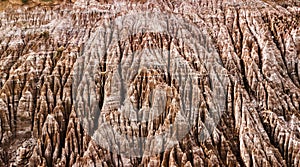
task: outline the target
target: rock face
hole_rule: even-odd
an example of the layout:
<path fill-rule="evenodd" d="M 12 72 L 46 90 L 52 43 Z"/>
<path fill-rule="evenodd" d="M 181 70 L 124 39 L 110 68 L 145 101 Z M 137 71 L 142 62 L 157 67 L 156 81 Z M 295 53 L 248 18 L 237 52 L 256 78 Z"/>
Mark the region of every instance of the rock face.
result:
<path fill-rule="evenodd" d="M 127 2 L 74 0 L 62 2 L 27 1 L 23 4 L 16 1 L 0 1 L 5 7 L 0 8 L 0 107 L 0 166 L 205 166 L 300 166 L 300 61 L 300 1 L 254 1 L 237 2 L 232 0 L 190 1 L 170 1 L 160 0 Z"/>

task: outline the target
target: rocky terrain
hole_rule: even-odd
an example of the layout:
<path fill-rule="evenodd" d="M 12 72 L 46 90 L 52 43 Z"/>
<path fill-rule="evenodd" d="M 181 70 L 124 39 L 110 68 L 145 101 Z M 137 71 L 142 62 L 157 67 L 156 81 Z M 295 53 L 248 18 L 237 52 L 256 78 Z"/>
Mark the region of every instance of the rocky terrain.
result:
<path fill-rule="evenodd" d="M 175 1 L 161 0 L 139 1 L 121 1 L 73 0 L 69 1 L 37 0 L 20 1 L 14 0 L 1 0 L 0 12 L 0 166 L 173 166 L 300 166 L 300 24 L 300 2 L 296 0 L 281 1 L 263 0 L 238 1 L 232 0 Z"/>

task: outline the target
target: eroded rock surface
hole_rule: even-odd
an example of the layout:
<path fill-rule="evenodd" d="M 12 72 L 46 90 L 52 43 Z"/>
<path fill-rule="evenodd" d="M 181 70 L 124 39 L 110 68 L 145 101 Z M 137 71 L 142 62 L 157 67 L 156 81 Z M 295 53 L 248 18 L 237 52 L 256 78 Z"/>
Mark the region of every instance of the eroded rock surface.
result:
<path fill-rule="evenodd" d="M 168 1 L 160 0 L 131 2 L 93 1 L 79 1 L 50 2 L 28 1 L 26 5 L 19 6 L 17 1 L 4 1 L 6 8 L 1 10 L 0 19 L 0 166 L 159 166 L 300 166 L 300 105 L 300 5 L 298 1 L 253 1 L 238 2 L 229 0 L 181 1 Z M 143 30 L 139 26 L 140 18 L 146 12 L 162 14 L 150 18 L 163 18 L 170 15 L 176 19 L 170 20 L 158 19 L 165 33 Z M 199 29 L 198 36 L 190 36 L 184 39 L 182 35 L 184 30 L 192 30 L 186 24 Z M 166 131 L 165 140 L 150 140 Z M 180 117 L 190 118 L 188 122 L 177 123 Z M 103 123 L 116 131 L 103 131 Z M 131 149 L 130 143 L 138 145 L 138 149 Z M 170 146 L 170 137 L 174 135 L 174 143 Z M 126 138 L 117 138 L 122 133 Z"/>

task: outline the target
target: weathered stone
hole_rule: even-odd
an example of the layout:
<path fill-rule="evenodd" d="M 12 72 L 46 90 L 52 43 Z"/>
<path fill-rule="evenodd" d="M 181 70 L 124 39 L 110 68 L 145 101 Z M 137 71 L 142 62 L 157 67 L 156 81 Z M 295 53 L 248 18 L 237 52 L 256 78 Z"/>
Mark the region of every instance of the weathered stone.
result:
<path fill-rule="evenodd" d="M 300 98 L 300 4 L 297 0 L 279 1 L 263 0 L 240 2 L 229 0 L 215 1 L 164 1 L 160 0 L 146 1 L 95 1 L 91 0 L 49 1 L 32 0 L 26 1 L 10 0 L 0 2 L 0 166 L 171 166 L 300 166 L 299 148 L 300 144 L 299 104 Z M 154 13 L 159 11 L 161 17 L 169 15 L 176 16 L 175 21 L 156 20 L 158 25 L 168 25 L 165 32 L 153 32 L 133 30 L 129 26 L 142 24 L 138 14 L 144 12 Z M 198 36 L 189 36 L 187 40 L 179 36 L 188 26 L 174 23 L 182 22 L 198 27 L 202 34 Z M 121 29 L 111 23 L 116 19 L 121 22 Z M 192 121 L 181 121 L 185 116 Z M 213 71 L 220 78 L 212 77 Z M 104 129 L 104 122 L 111 129 Z M 131 145 L 139 146 L 136 150 Z M 215 110 L 218 106 L 222 111 Z"/>

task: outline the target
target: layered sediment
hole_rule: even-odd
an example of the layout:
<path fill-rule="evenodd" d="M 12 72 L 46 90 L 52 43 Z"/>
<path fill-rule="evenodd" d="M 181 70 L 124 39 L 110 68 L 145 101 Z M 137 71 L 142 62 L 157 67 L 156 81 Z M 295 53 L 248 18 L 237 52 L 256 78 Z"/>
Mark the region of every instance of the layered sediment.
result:
<path fill-rule="evenodd" d="M 0 1 L 4 6 L 0 14 L 0 166 L 154 166 L 300 166 L 300 122 L 300 79 L 300 4 L 296 1 L 258 1 L 237 2 L 229 0 L 196 1 L 192 0 L 183 2 L 158 0 L 141 2 L 84 1 L 79 0 L 70 2 L 46 2 L 30 1 L 26 2 Z M 161 134 L 165 139 L 151 140 Z M 140 18 L 150 18 L 150 22 L 142 22 Z M 143 29 L 138 25 L 147 25 L 151 27 Z M 139 147 L 133 149 L 129 143 Z M 181 117 L 188 121 L 179 122 Z"/>

